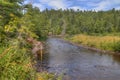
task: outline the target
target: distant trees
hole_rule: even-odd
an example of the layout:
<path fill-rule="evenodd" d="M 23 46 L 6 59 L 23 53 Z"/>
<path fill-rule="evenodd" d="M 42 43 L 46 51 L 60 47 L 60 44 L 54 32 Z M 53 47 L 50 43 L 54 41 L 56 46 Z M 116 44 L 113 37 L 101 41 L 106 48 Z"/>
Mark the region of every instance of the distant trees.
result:
<path fill-rule="evenodd" d="M 45 11 L 41 12 L 42 18 L 43 20 L 43 18 L 50 23 L 48 24 L 44 24 L 45 28 L 46 26 L 47 25 L 49 29 L 50 28 L 48 31 L 52 30 L 53 34 L 63 34 L 64 30 L 65 30 L 66 34 L 72 34 L 87 33 L 87 34 L 96 33 L 100 34 L 105 33 L 119 32 L 120 30 L 120 17 L 119 13 L 120 15 L 120 10 L 116 10 L 113 8 L 112 10 L 106 11 L 97 11 L 99 12 L 93 11 L 75 11 L 71 9 L 63 10 L 59 9 L 61 10 L 48 10 L 46 9 Z M 65 25 L 62 24 L 64 23 Z M 64 27 L 65 26 L 67 27 Z"/>

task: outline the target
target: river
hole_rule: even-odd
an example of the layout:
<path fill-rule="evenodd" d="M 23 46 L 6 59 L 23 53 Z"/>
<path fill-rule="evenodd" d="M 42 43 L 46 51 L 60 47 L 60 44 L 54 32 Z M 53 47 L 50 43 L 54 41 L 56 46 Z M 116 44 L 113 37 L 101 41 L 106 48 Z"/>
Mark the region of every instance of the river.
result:
<path fill-rule="evenodd" d="M 50 38 L 47 40 L 48 54 L 48 64 L 47 64 L 49 68 L 48 67 L 48 72 L 54 73 L 56 74 L 63 75 L 63 80 L 120 80 L 120 56 L 116 55 L 105 54 L 98 52 L 92 51 L 79 46 L 74 45 L 58 38 Z"/>

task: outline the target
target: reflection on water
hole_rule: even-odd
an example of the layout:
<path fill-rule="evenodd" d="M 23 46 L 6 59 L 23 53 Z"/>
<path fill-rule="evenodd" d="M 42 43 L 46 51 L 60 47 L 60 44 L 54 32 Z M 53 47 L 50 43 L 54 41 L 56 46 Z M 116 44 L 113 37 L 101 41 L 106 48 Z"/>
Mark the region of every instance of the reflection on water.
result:
<path fill-rule="evenodd" d="M 65 73 L 64 74 L 64 80 L 96 80 L 115 80 L 113 79 L 119 80 L 120 78 L 120 56 L 104 54 L 96 52 L 91 51 L 83 48 L 81 47 L 75 46 L 62 40 L 55 38 L 50 38 L 49 40 L 48 38 L 47 45 L 50 47 L 48 48 L 49 54 L 49 59 L 48 66 L 51 67 L 47 70 L 50 72 L 53 72 L 57 74 Z"/>
<path fill-rule="evenodd" d="M 120 64 L 120 55 L 112 55 L 113 60 L 119 63 L 117 64 Z"/>

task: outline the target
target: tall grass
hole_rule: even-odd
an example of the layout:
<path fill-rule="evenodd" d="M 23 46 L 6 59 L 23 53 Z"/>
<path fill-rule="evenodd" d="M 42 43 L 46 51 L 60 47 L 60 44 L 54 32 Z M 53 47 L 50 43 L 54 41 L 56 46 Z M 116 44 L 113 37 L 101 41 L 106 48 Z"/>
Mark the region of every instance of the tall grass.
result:
<path fill-rule="evenodd" d="M 22 47 L 18 46 L 19 42 L 14 41 L 13 44 L 15 45 L 8 45 L 7 47 L 3 46 L 0 47 L 0 80 L 35 80 L 36 78 L 35 71 L 33 67 L 32 66 L 31 57 L 30 53 L 26 47 Z"/>
<path fill-rule="evenodd" d="M 29 49 L 30 45 L 29 45 L 25 42 L 24 44 L 24 41 L 20 41 L 16 39 L 14 39 L 9 42 L 10 44 L 7 46 L 0 46 L 0 80 L 62 80 L 62 77 L 61 76 L 57 77 L 56 76 L 56 75 L 46 72 L 42 71 L 44 72 L 37 72 L 34 64 L 36 64 L 36 61 L 32 59 L 35 57 L 31 54 L 31 50 Z"/>
<path fill-rule="evenodd" d="M 81 35 L 76 35 L 68 39 L 71 40 L 73 42 L 78 43 L 84 45 L 88 45 L 86 46 L 98 48 L 103 50 L 118 51 L 120 52 L 120 37 L 118 36 L 111 36 L 113 35 L 109 36 L 111 35 L 107 36 L 93 36 L 85 35 L 79 34 Z"/>

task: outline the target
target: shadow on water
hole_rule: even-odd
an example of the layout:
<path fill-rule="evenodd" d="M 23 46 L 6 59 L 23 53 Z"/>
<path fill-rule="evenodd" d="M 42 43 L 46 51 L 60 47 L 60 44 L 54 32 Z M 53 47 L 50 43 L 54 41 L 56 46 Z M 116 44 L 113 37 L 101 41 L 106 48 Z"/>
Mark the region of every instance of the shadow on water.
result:
<path fill-rule="evenodd" d="M 85 49 L 86 48 L 76 46 L 66 42 L 60 39 L 56 38 L 49 38 L 47 41 L 47 49 L 48 53 L 47 67 L 48 72 L 54 73 L 57 74 L 64 74 L 63 80 L 115 80 L 120 80 L 120 56 L 116 55 L 110 55 L 97 52 Z"/>

